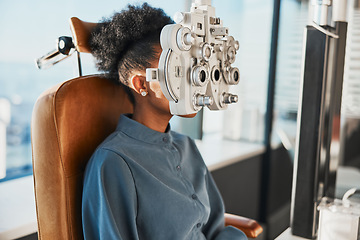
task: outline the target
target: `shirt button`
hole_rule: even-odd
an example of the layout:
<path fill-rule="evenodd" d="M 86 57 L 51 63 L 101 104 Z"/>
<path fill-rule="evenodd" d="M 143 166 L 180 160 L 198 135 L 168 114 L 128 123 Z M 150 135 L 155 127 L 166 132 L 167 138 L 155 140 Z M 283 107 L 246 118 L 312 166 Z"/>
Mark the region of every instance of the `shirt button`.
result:
<path fill-rule="evenodd" d="M 203 225 L 201 223 L 197 223 L 196 227 L 199 228 Z"/>
<path fill-rule="evenodd" d="M 197 195 L 196 194 L 192 194 L 192 199 L 196 200 L 197 199 Z"/>
<path fill-rule="evenodd" d="M 168 141 L 167 137 L 163 137 L 163 142 L 168 142 Z"/>
<path fill-rule="evenodd" d="M 177 166 L 176 167 L 177 171 L 180 171 L 181 170 L 181 166 L 179 165 Z"/>

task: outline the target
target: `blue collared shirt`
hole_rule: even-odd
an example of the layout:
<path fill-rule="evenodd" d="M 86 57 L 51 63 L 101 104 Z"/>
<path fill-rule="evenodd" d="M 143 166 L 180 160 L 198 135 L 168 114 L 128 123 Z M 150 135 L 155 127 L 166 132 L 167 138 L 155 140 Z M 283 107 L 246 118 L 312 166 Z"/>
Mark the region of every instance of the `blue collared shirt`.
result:
<path fill-rule="evenodd" d="M 155 131 L 131 119 L 125 115 L 121 115 L 116 131 L 107 138 L 97 149 L 90 160 L 86 168 L 84 180 L 82 208 L 83 231 L 85 239 L 104 239 L 108 240 L 117 239 L 130 240 L 134 239 L 153 240 L 188 240 L 217 239 L 242 240 L 247 239 L 244 233 L 232 227 L 224 227 L 224 206 L 218 190 L 193 140 L 183 135 L 170 131 L 169 126 L 165 133 Z"/>

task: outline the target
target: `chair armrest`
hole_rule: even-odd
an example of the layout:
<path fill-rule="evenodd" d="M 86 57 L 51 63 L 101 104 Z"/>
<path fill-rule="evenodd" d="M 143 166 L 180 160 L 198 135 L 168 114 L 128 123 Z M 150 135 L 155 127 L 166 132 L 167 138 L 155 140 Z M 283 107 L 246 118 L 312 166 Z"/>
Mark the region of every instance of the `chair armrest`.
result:
<path fill-rule="evenodd" d="M 247 237 L 251 238 L 255 238 L 260 234 L 262 233 L 263 229 L 258 222 L 252 219 L 231 214 L 225 213 L 225 226 L 232 226 L 241 230 L 245 233 Z"/>

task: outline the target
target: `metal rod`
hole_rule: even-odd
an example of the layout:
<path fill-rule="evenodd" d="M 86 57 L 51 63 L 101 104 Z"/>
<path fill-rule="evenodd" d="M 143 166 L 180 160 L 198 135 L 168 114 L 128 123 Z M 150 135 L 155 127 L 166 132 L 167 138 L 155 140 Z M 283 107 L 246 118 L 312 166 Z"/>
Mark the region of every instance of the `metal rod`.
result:
<path fill-rule="evenodd" d="M 274 0 L 273 5 L 272 33 L 271 38 L 270 55 L 270 59 L 268 81 L 267 104 L 265 124 L 264 142 L 266 149 L 262 162 L 261 200 L 260 207 L 260 221 L 266 222 L 267 213 L 269 180 L 270 176 L 270 170 L 271 148 L 271 140 L 273 125 L 273 119 L 275 91 L 275 85 L 277 56 L 277 52 L 279 31 L 280 9 L 281 4 L 281 0 Z"/>
<path fill-rule="evenodd" d="M 82 75 L 82 69 L 80 56 L 80 52 L 76 51 L 77 53 L 77 57 L 78 69 L 79 77 L 83 76 Z"/>

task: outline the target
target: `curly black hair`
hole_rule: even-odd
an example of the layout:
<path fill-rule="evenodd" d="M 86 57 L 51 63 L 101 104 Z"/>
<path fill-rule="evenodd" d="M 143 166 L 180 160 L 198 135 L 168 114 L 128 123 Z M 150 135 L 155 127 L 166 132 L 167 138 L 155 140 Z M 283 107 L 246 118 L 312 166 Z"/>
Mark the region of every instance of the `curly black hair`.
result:
<path fill-rule="evenodd" d="M 133 69 L 145 69 L 151 67 L 151 63 L 156 57 L 155 45 L 160 43 L 160 32 L 165 25 L 173 23 L 170 17 L 166 15 L 162 9 L 151 7 L 149 4 L 145 3 L 141 6 L 128 5 L 127 8 L 115 14 L 109 19 L 104 18 L 91 33 L 90 42 L 91 50 L 97 61 L 97 66 L 100 71 L 104 71 L 106 76 L 111 80 L 117 83 L 122 83 L 127 87 L 129 75 Z"/>

